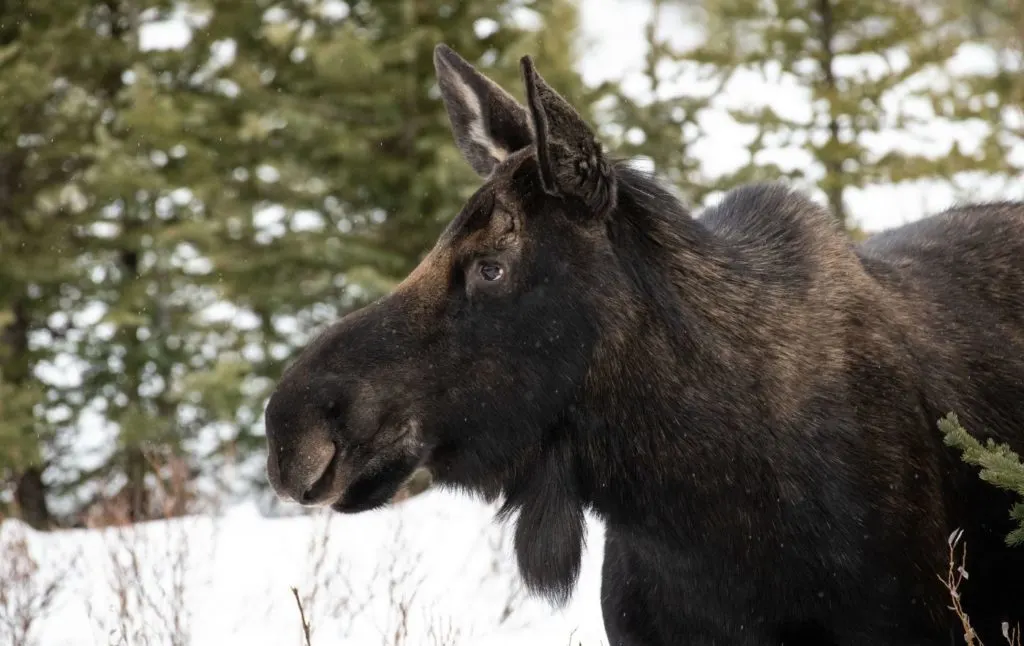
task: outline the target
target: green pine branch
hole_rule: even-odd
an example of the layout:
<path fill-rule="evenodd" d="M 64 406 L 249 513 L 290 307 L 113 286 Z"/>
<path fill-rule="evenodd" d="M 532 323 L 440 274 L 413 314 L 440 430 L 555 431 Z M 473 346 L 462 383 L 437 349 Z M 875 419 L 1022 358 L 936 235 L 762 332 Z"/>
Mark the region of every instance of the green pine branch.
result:
<path fill-rule="evenodd" d="M 943 435 L 945 444 L 958 449 L 962 452 L 962 459 L 967 463 L 981 468 L 980 475 L 981 479 L 999 488 L 1015 493 L 1021 497 L 1022 501 L 1015 504 L 1010 511 L 1010 516 L 1019 526 L 1007 536 L 1007 543 L 1011 545 L 1024 545 L 1024 464 L 1008 445 L 995 443 L 992 439 L 988 439 L 984 445 L 975 438 L 960 424 L 956 415 L 951 413 L 937 423 Z"/>

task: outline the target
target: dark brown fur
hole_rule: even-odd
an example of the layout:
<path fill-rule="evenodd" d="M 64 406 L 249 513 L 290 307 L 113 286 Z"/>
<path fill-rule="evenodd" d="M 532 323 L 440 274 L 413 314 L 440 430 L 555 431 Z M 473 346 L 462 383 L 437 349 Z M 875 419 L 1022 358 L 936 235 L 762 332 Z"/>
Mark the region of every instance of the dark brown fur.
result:
<path fill-rule="evenodd" d="M 524 61 L 527 109 L 442 45 L 434 60 L 457 143 L 486 182 L 449 226 L 427 258 L 392 295 L 338 322 L 303 352 L 279 383 L 266 411 L 270 480 L 282 495 L 352 513 L 383 505 L 417 467 L 430 469 L 437 483 L 504 499 L 503 515 L 516 517 L 516 556 L 529 587 L 560 602 L 574 589 L 584 544 L 584 511 L 591 508 L 607 524 L 602 594 L 606 630 L 613 646 L 696 644 L 783 645 L 951 644 L 960 638 L 938 575 L 946 569 L 946 535 L 965 528 L 971 577 L 962 590 L 974 624 L 989 645 L 997 642 L 1000 621 L 1024 618 L 1024 552 L 1005 547 L 1010 498 L 982 481 L 943 444 L 935 422 L 951 410 L 975 433 L 1024 450 L 1024 205 L 1015 203 L 963 206 L 854 245 L 820 206 L 778 184 L 739 187 L 696 220 L 653 178 L 605 156 L 580 116 Z"/>

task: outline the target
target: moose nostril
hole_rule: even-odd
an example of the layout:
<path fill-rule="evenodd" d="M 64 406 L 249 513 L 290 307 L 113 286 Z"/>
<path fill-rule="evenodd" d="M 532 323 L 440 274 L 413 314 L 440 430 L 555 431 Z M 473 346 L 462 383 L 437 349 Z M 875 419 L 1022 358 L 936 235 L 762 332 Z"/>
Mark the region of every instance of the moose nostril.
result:
<path fill-rule="evenodd" d="M 344 404 L 340 399 L 332 399 L 328 404 L 325 412 L 328 419 L 336 419 L 342 416 Z"/>
<path fill-rule="evenodd" d="M 329 492 L 333 483 L 338 453 L 336 447 L 331 451 L 331 457 L 327 464 L 319 469 L 312 472 L 314 476 L 318 475 L 314 481 L 299 494 L 297 501 L 302 504 L 312 504 L 321 500 L 327 492 Z"/>
<path fill-rule="evenodd" d="M 278 493 L 299 503 L 307 504 L 319 501 L 331 488 L 336 461 L 337 449 L 333 441 L 319 433 L 309 433 L 291 439 L 286 450 L 280 451 L 268 461 L 268 474 Z"/>
<path fill-rule="evenodd" d="M 324 406 L 318 404 L 317 409 L 310 407 L 306 390 L 292 384 L 277 389 L 270 399 L 265 414 L 268 449 L 267 471 L 268 479 L 278 495 L 296 502 L 309 504 L 317 502 L 329 494 L 333 478 L 335 456 L 337 449 L 330 429 L 331 425 L 323 416 Z"/>
<path fill-rule="evenodd" d="M 317 487 L 315 486 L 308 489 L 300 495 L 297 501 L 301 504 L 307 505 L 312 503 L 316 501 L 317 497 L 315 494 Z"/>

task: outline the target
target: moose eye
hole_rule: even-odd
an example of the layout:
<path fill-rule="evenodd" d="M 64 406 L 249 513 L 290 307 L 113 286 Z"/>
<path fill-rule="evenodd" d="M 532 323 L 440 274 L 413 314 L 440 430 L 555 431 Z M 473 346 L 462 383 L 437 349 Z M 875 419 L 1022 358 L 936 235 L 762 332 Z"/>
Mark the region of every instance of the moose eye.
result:
<path fill-rule="evenodd" d="M 481 277 L 486 281 L 492 282 L 501 279 L 504 275 L 504 269 L 499 265 L 492 263 L 480 263 L 478 270 Z"/>

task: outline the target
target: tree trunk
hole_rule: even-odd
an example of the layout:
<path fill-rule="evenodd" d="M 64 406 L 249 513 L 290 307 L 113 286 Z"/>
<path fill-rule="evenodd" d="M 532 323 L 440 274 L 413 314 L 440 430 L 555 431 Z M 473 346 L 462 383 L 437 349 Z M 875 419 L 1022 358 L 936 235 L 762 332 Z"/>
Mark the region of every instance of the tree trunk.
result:
<path fill-rule="evenodd" d="M 835 101 L 838 89 L 834 67 L 834 43 L 835 33 L 832 0 L 818 0 L 821 25 L 820 39 L 823 55 L 821 63 L 823 77 L 830 96 L 828 98 L 830 117 L 828 126 L 830 142 L 839 145 L 839 126 Z M 846 229 L 849 224 L 843 197 L 844 189 L 842 159 L 824 159 L 826 175 L 822 184 L 832 213 Z"/>
<path fill-rule="evenodd" d="M 30 467 L 20 473 L 16 480 L 15 493 L 15 502 L 19 517 L 24 522 L 34 529 L 40 531 L 46 531 L 54 527 L 53 519 L 46 500 L 46 488 L 42 478 L 42 469 L 38 467 Z"/>
<path fill-rule="evenodd" d="M 137 447 L 127 448 L 125 472 L 128 480 L 124 490 L 127 500 L 129 520 L 133 523 L 150 520 L 149 497 L 145 482 L 145 477 L 148 471 L 148 466 L 143 451 Z"/>
<path fill-rule="evenodd" d="M 30 326 L 27 301 L 22 297 L 11 305 L 14 320 L 0 331 L 0 373 L 3 379 L 16 386 L 24 383 L 29 378 L 31 367 L 27 359 L 29 347 L 28 336 Z M 41 531 L 50 529 L 54 524 L 46 499 L 46 488 L 42 478 L 43 466 L 32 463 L 23 455 L 16 462 L 14 477 L 15 487 L 14 495 L 18 517 L 33 528 Z M 25 462 L 29 462 L 29 466 L 25 466 Z"/>

